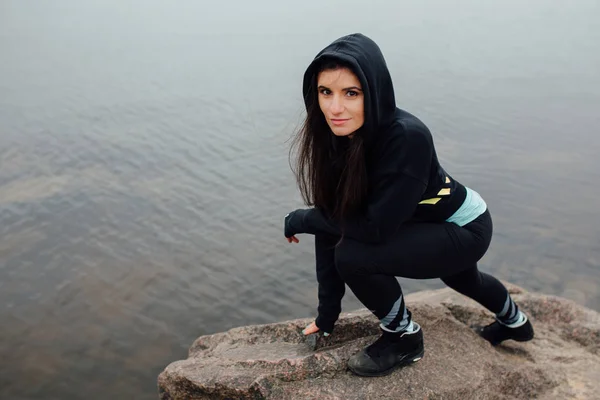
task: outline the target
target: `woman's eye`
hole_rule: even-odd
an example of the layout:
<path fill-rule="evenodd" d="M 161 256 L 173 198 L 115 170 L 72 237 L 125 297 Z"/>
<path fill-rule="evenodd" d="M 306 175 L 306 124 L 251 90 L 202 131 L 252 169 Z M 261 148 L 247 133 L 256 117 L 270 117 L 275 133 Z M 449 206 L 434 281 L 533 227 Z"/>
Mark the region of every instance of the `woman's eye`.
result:
<path fill-rule="evenodd" d="M 326 95 L 327 95 L 331 94 L 331 91 L 327 89 L 321 89 L 320 92 L 321 94 Z"/>
<path fill-rule="evenodd" d="M 347 95 L 350 97 L 357 96 L 358 94 L 358 92 L 350 90 L 350 91 L 347 92 Z"/>

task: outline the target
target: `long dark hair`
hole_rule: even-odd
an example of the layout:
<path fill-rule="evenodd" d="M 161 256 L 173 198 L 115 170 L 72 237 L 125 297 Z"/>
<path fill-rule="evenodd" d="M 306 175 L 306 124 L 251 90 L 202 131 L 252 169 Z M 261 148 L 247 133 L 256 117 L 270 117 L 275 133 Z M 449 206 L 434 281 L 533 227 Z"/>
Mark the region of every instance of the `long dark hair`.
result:
<path fill-rule="evenodd" d="M 353 69 L 336 60 L 328 60 L 315 70 L 311 86 L 307 94 L 307 114 L 305 119 L 293 141 L 290 151 L 290 159 L 294 149 L 297 149 L 297 157 L 292 169 L 295 175 L 304 202 L 309 206 L 316 206 L 334 219 L 341 221 L 364 206 L 368 188 L 365 155 L 365 149 L 362 128 L 355 132 L 352 138 L 335 136 L 328 125 L 318 103 L 317 80 L 319 73 L 326 70 L 334 70 L 342 68 Z"/>

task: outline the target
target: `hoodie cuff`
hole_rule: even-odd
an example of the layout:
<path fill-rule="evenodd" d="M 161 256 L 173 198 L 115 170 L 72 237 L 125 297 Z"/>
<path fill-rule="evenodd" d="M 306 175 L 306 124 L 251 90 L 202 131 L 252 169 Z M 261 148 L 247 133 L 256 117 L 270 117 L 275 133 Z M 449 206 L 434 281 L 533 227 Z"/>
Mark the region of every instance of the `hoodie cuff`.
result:
<path fill-rule="evenodd" d="M 285 217 L 284 222 L 284 235 L 289 238 L 294 235 L 304 233 L 309 233 L 306 229 L 306 215 L 311 210 L 305 209 L 298 209 L 291 212 Z"/>
<path fill-rule="evenodd" d="M 334 328 L 334 325 L 337 320 L 337 318 L 333 319 L 329 318 L 326 318 L 320 315 L 316 318 L 315 322 L 320 331 L 330 334 L 331 334 Z"/>

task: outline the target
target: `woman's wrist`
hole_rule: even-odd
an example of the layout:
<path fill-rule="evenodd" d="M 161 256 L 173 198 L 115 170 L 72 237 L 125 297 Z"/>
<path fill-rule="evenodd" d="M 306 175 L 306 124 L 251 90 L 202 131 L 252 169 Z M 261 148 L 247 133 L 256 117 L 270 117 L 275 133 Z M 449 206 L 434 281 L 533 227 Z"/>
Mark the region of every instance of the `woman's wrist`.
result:
<path fill-rule="evenodd" d="M 337 320 L 337 318 L 333 319 L 331 318 L 327 318 L 320 315 L 316 318 L 315 322 L 318 328 L 323 332 L 329 334 L 331 334 L 334 328 L 335 323 Z"/>
<path fill-rule="evenodd" d="M 290 237 L 297 234 L 308 233 L 307 230 L 306 217 L 311 210 L 312 209 L 298 209 L 291 212 L 285 216 L 284 223 L 284 233 L 286 237 Z"/>

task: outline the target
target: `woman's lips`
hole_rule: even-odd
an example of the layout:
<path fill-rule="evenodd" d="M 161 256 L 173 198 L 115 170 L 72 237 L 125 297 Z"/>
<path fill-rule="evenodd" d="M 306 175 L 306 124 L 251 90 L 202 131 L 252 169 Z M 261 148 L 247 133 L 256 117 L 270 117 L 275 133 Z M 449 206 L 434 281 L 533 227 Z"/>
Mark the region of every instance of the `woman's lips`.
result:
<path fill-rule="evenodd" d="M 334 125 L 338 126 L 342 125 L 348 121 L 350 120 L 348 119 L 331 119 L 331 121 Z"/>

